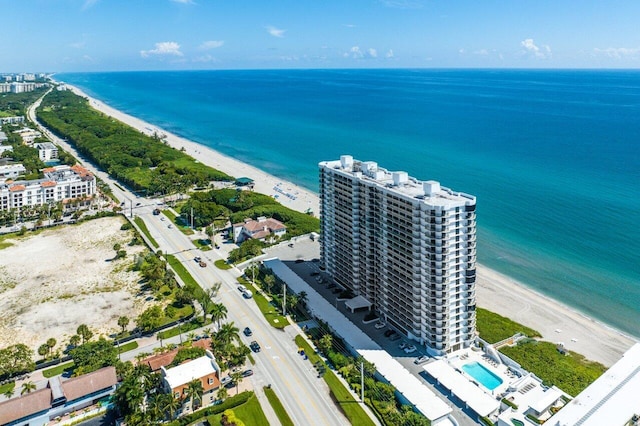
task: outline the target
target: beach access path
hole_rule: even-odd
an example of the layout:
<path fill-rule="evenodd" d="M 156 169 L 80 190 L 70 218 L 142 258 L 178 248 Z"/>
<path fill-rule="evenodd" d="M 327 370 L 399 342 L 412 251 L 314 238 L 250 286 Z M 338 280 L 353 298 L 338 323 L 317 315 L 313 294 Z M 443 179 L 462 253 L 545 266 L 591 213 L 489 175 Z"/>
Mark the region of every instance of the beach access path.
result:
<path fill-rule="evenodd" d="M 617 331 L 533 290 L 511 278 L 478 264 L 477 302 L 479 306 L 519 322 L 540 332 L 545 340 L 556 343 L 563 342 L 566 349 L 580 353 L 589 359 L 603 363 L 607 367 L 619 360 L 626 350 L 634 344 L 636 340 Z M 66 85 L 75 93 L 88 99 L 92 107 L 148 135 L 158 134 L 164 135 L 167 143 L 178 149 L 183 149 L 186 153 L 202 163 L 236 177 L 248 177 L 254 180 L 254 191 L 272 196 L 277 194 L 274 188 L 280 188 L 296 197 L 279 196 L 278 200 L 284 205 L 298 211 L 305 212 L 309 209 L 317 216 L 319 211 L 319 199 L 317 194 L 211 149 L 166 131 L 142 120 L 124 113 L 88 95 L 76 87 Z"/>

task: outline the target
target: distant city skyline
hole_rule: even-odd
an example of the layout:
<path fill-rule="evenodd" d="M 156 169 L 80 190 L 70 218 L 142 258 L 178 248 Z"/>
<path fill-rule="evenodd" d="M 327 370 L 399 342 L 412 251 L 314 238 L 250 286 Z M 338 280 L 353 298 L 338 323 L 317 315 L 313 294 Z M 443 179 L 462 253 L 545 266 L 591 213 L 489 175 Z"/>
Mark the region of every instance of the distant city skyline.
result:
<path fill-rule="evenodd" d="M 2 6 L 3 23 L 0 32 L 3 42 L 0 46 L 0 72 L 31 72 L 303 68 L 637 68 L 640 64 L 640 33 L 637 29 L 637 18 L 640 14 L 640 2 L 629 0 L 605 2 L 589 0 L 578 2 L 544 0 L 537 2 L 390 0 L 317 1 L 299 0 L 230 2 L 209 0 L 142 0 L 133 2 L 124 0 L 25 0 Z"/>

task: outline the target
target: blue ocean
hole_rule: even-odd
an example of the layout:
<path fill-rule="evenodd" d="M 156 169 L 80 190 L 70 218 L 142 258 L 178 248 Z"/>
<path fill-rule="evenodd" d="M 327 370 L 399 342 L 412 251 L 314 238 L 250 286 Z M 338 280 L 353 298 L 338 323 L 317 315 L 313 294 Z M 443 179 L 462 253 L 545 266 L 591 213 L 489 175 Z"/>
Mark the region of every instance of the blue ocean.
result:
<path fill-rule="evenodd" d="M 640 71 L 508 70 L 258 70 L 250 71 L 121 72 L 117 73 L 60 74 L 55 78 L 71 83 L 118 109 L 310 189 L 317 190 L 317 162 L 349 154 L 361 160 L 371 160 L 390 170 L 402 170 L 422 180 L 433 179 L 455 190 L 475 194 L 478 199 L 478 261 L 619 330 L 640 337 Z"/>

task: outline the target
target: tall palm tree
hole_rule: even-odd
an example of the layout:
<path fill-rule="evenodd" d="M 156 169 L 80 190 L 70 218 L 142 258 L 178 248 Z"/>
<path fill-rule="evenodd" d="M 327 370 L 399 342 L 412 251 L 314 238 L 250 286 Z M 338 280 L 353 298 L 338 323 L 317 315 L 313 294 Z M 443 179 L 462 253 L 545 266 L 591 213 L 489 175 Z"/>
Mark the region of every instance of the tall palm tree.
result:
<path fill-rule="evenodd" d="M 21 395 L 28 394 L 32 392 L 34 390 L 36 390 L 36 384 L 31 381 L 27 382 L 24 382 L 22 385 Z"/>
<path fill-rule="evenodd" d="M 164 399 L 164 407 L 165 413 L 169 413 L 169 420 L 173 420 L 175 416 L 176 412 L 177 412 L 181 405 L 181 401 L 173 396 L 173 393 L 166 395 Z"/>
<path fill-rule="evenodd" d="M 230 376 L 235 383 L 236 385 L 236 396 L 238 393 L 239 388 L 239 384 L 243 379 L 242 372 L 240 371 L 235 371 L 230 374 Z"/>
<path fill-rule="evenodd" d="M 308 301 L 308 296 L 307 292 L 303 291 L 302 291 L 298 293 L 298 304 L 303 307 L 306 306 L 306 305 Z"/>
<path fill-rule="evenodd" d="M 227 310 L 226 306 L 221 303 L 217 303 L 212 306 L 211 311 L 211 315 L 212 321 L 216 321 L 217 322 L 218 330 L 220 329 L 220 324 L 221 320 L 226 319 L 228 311 Z"/>
<path fill-rule="evenodd" d="M 240 332 L 239 328 L 235 327 L 234 322 L 226 323 L 222 325 L 218 331 L 215 336 L 216 339 L 225 345 L 229 345 L 233 341 L 239 341 L 239 332 Z"/>
<path fill-rule="evenodd" d="M 204 392 L 203 386 L 200 380 L 195 379 L 188 383 L 187 387 L 185 391 L 187 397 L 191 400 L 192 406 L 192 410 L 196 409 L 196 402 L 197 400 L 200 404 L 202 401 L 202 396 Z"/>
<path fill-rule="evenodd" d="M 223 400 L 227 398 L 228 396 L 228 391 L 226 387 L 222 386 L 221 386 L 218 391 L 217 394 L 217 398 L 221 400 Z"/>

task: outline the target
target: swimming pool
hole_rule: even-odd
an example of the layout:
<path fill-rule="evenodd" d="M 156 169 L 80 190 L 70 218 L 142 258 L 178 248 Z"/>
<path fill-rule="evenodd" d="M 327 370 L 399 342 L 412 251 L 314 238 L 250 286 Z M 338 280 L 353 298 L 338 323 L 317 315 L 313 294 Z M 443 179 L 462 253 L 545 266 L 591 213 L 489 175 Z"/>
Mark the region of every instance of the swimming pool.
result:
<path fill-rule="evenodd" d="M 472 362 L 462 366 L 463 371 L 471 376 L 482 385 L 489 390 L 493 390 L 503 383 L 503 380 L 489 370 L 481 364 L 477 362 Z"/>

